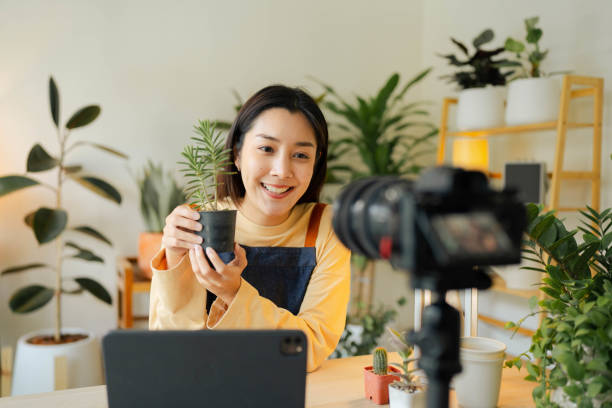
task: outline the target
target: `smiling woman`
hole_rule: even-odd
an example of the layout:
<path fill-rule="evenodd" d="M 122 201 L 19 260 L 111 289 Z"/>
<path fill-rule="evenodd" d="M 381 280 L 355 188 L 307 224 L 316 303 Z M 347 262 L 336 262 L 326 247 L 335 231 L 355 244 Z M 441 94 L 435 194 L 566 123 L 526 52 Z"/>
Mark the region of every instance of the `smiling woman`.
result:
<path fill-rule="evenodd" d="M 219 178 L 218 195 L 225 208 L 238 209 L 234 253 L 218 253 L 207 247 L 205 257 L 200 237 L 195 234 L 201 227 L 197 221 L 199 214 L 186 205 L 177 207 L 166 220 L 162 249 L 152 260 L 153 273 L 149 325 L 151 329 L 301 329 L 308 337 L 307 370 L 313 372 L 335 349 L 344 328 L 350 283 L 350 253 L 336 237 L 331 226 L 331 209 L 317 202 L 325 178 L 328 137 L 326 120 L 314 100 L 302 90 L 275 85 L 262 89 L 247 101 L 239 112 L 229 132 L 226 146 L 231 152 L 231 162 Z"/>

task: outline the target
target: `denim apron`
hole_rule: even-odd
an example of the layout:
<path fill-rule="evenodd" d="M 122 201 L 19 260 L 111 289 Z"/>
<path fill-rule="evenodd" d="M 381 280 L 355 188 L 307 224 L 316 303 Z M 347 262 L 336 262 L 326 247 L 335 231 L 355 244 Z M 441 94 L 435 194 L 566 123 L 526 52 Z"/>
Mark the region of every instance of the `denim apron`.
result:
<path fill-rule="evenodd" d="M 259 295 L 272 301 L 277 307 L 285 309 L 297 316 L 313 271 L 316 265 L 316 250 L 315 246 L 320 220 L 325 204 L 317 203 L 313 209 L 310 218 L 307 232 L 304 247 L 252 247 L 241 245 L 245 250 L 248 263 L 241 276 L 246 281 L 259 291 Z M 210 308 L 217 296 L 207 290 L 206 310 L 210 313 Z M 234 257 L 233 252 L 219 253 L 220 258 L 226 263 L 230 262 Z"/>

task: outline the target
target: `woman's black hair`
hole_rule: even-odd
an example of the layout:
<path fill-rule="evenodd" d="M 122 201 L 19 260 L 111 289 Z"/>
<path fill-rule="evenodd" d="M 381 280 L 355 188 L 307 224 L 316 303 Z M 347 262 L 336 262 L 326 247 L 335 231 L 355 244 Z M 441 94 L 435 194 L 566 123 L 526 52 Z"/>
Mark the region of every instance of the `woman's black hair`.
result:
<path fill-rule="evenodd" d="M 325 180 L 327 167 L 328 133 L 327 123 L 315 100 L 300 88 L 291 88 L 281 85 L 271 85 L 260 90 L 247 100 L 238 113 L 229 131 L 225 147 L 230 150 L 231 158 L 231 163 L 225 170 L 237 173 L 231 175 L 225 174 L 219 176 L 217 191 L 219 199 L 229 197 L 237 207 L 245 194 L 245 188 L 240 174 L 234 163 L 241 149 L 245 136 L 258 116 L 263 112 L 272 108 L 283 108 L 292 113 L 299 112 L 303 114 L 310 124 L 315 134 L 317 151 L 312 179 L 306 191 L 297 203 L 318 202 L 320 193 Z"/>

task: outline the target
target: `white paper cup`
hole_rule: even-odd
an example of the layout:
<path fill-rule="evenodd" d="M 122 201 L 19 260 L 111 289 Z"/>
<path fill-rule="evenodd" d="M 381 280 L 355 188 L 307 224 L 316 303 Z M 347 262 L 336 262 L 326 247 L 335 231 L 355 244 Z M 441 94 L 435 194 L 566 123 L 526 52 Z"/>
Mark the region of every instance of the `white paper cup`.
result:
<path fill-rule="evenodd" d="M 503 363 L 505 356 L 506 345 L 498 340 L 480 337 L 462 337 L 460 345 L 460 356 L 462 367 L 462 372 L 454 378 L 454 384 L 457 401 L 460 406 L 467 408 L 491 408 L 496 407 L 499 395 Z"/>

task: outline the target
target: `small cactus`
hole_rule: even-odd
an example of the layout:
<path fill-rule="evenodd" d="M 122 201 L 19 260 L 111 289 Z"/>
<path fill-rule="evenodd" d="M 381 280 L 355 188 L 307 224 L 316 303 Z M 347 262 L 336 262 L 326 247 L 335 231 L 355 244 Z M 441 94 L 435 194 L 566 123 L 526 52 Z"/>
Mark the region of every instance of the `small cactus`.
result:
<path fill-rule="evenodd" d="M 374 351 L 373 356 L 373 373 L 377 375 L 387 375 L 388 371 L 388 363 L 387 352 L 385 348 L 381 347 L 377 347 Z"/>

